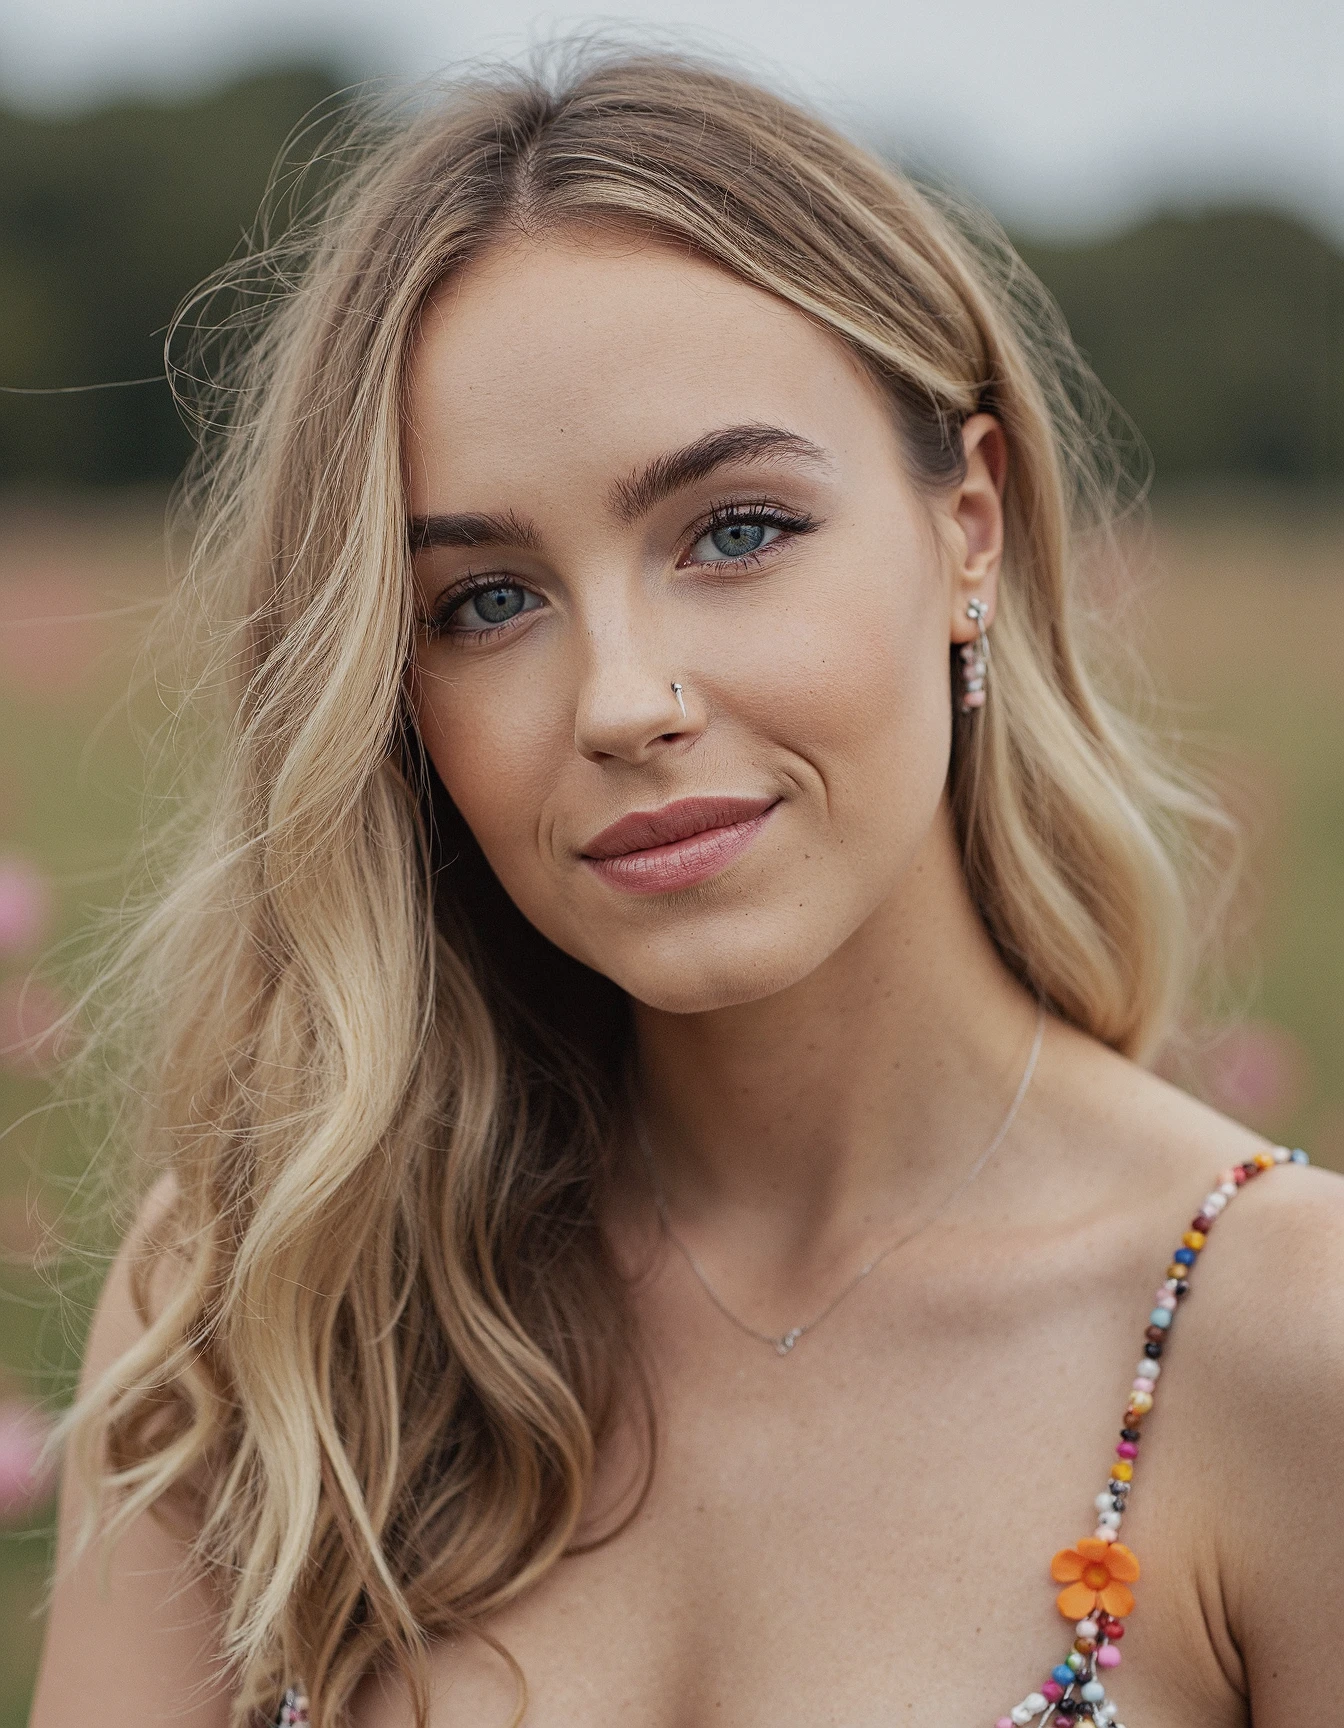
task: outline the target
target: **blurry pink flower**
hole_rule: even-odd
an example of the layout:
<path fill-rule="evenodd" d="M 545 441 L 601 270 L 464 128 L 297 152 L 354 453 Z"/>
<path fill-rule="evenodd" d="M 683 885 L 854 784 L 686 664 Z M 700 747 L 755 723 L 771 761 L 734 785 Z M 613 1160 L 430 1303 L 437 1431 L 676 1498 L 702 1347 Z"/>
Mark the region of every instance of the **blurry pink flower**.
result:
<path fill-rule="evenodd" d="M 31 978 L 14 978 L 0 985 L 0 1065 L 15 1073 L 43 1073 L 58 1056 L 58 1024 L 64 1008 L 54 991 L 40 980 Z"/>
<path fill-rule="evenodd" d="M 40 1460 L 41 1449 L 49 1431 L 49 1422 L 36 1405 L 27 1400 L 15 1398 L 0 1402 L 0 1517 L 13 1518 L 21 1517 L 45 1501 L 53 1486 L 53 1471 Z"/>
<path fill-rule="evenodd" d="M 1265 1022 L 1250 1022 L 1228 1030 L 1211 1049 L 1206 1059 L 1207 1089 L 1210 1102 L 1252 1126 L 1269 1130 L 1286 1123 L 1301 1097 L 1307 1073 L 1307 1057 L 1298 1042 L 1288 1031 Z"/>
<path fill-rule="evenodd" d="M 49 920 L 52 903 L 52 892 L 47 878 L 28 860 L 13 855 L 0 858 L 0 957 L 10 957 L 28 952 L 41 941 Z"/>

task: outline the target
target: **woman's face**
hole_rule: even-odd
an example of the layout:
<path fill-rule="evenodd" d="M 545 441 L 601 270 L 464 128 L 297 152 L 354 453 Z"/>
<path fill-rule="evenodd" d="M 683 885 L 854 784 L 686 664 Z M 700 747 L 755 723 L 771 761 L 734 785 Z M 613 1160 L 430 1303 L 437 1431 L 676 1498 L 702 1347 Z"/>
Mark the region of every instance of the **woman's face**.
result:
<path fill-rule="evenodd" d="M 789 306 L 700 260 L 642 240 L 580 236 L 502 245 L 438 292 L 412 359 L 406 441 L 409 504 L 423 548 L 414 559 L 423 615 L 413 690 L 422 736 L 439 774 L 509 896 L 551 941 L 650 1006 L 685 1013 L 776 993 L 820 966 L 898 894 L 937 830 L 952 726 L 947 644 L 968 638 L 966 568 L 992 579 L 998 499 L 978 451 L 969 487 L 930 502 L 908 480 L 890 405 L 841 343 Z M 1002 446 L 996 427 L 969 423 L 978 443 Z"/>

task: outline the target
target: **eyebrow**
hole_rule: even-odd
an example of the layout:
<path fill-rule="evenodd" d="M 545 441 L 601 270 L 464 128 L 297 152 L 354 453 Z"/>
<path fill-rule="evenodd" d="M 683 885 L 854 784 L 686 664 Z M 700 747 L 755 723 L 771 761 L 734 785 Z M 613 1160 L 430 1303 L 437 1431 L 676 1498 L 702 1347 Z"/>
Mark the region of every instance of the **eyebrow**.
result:
<path fill-rule="evenodd" d="M 807 438 L 783 428 L 762 424 L 746 424 L 713 430 L 680 449 L 658 457 L 613 484 L 608 497 L 613 513 L 625 523 L 633 522 L 653 509 L 658 503 L 730 462 L 749 463 L 781 458 L 829 468 L 829 455 Z M 439 547 L 516 546 L 538 551 L 542 538 L 535 526 L 511 510 L 498 514 L 470 512 L 412 517 L 407 526 L 413 553 Z"/>
<path fill-rule="evenodd" d="M 538 550 L 541 539 L 538 529 L 511 510 L 498 514 L 469 512 L 411 517 L 408 523 L 408 535 L 412 553 L 438 547 L 515 546 Z"/>
<path fill-rule="evenodd" d="M 758 423 L 732 426 L 712 431 L 680 449 L 657 458 L 613 485 L 609 497 L 613 512 L 624 522 L 636 521 L 669 496 L 703 478 L 729 462 L 748 463 L 783 458 L 825 467 L 831 465 L 826 452 L 809 440 L 783 428 Z"/>

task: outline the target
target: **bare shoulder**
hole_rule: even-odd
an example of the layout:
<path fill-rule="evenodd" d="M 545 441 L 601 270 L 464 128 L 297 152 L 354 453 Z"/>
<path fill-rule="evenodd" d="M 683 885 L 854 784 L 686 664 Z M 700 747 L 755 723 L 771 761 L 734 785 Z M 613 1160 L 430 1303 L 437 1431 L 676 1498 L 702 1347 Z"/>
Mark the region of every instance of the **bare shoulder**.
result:
<path fill-rule="evenodd" d="M 69 1458 L 62 1477 L 57 1560 L 31 1728 L 56 1728 L 73 1721 L 96 1721 L 108 1728 L 133 1728 L 169 1714 L 186 1728 L 225 1728 L 229 1703 L 218 1682 L 220 1648 L 218 1603 L 207 1581 L 194 1572 L 187 1543 L 149 1512 L 136 1517 L 110 1551 L 103 1574 L 104 1547 L 97 1541 L 81 1549 L 79 1537 L 85 1506 L 84 1487 Z M 135 1300 L 133 1270 L 151 1250 L 177 1196 L 173 1182 L 165 1178 L 146 1196 L 106 1279 L 87 1340 L 80 1391 L 87 1394 L 145 1334 L 145 1321 Z M 150 1288 L 151 1313 L 164 1285 L 152 1278 Z"/>

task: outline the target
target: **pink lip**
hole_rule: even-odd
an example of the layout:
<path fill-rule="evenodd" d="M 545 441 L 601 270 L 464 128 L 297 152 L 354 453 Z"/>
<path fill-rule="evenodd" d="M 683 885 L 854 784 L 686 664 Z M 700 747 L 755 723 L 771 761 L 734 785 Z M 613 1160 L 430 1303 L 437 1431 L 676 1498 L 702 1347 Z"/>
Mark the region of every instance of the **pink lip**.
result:
<path fill-rule="evenodd" d="M 656 811 L 631 813 L 592 838 L 583 849 L 583 861 L 609 884 L 630 892 L 653 894 L 691 886 L 723 871 L 748 848 L 779 801 L 775 798 L 699 797 L 676 801 Z"/>

